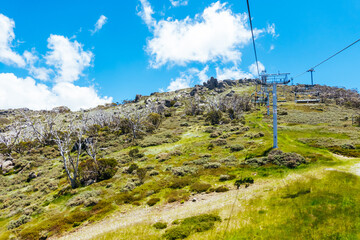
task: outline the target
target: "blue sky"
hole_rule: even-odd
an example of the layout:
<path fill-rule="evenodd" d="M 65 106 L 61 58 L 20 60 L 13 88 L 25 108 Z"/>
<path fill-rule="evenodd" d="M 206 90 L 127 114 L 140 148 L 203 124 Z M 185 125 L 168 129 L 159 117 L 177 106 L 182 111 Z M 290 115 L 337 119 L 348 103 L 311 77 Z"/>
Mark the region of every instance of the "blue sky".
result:
<path fill-rule="evenodd" d="M 48 1 L 2 0 L 0 8 L 0 108 L 30 107 L 34 109 L 51 108 L 58 105 L 67 105 L 73 109 L 86 108 L 112 101 L 119 102 L 125 99 L 133 99 L 136 94 L 146 95 L 156 91 L 168 91 L 197 84 L 211 77 L 238 79 L 254 75 L 254 59 L 247 16 L 246 1 L 175 0 L 91 1 Z M 360 2 L 356 0 L 336 1 L 268 1 L 250 0 L 259 60 L 268 72 L 289 72 L 294 76 L 298 75 L 360 37 Z M 318 68 L 314 75 L 316 83 L 349 88 L 360 88 L 358 76 L 360 49 L 359 43 Z M 295 80 L 295 83 L 310 83 L 310 74 L 305 74 Z"/>

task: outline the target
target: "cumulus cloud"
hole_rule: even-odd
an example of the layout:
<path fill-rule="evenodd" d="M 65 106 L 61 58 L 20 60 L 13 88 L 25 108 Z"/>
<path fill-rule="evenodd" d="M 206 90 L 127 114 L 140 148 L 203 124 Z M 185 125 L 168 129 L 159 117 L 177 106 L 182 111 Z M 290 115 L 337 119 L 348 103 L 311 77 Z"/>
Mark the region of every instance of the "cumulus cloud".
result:
<path fill-rule="evenodd" d="M 199 79 L 201 84 L 207 81 L 209 78 L 207 74 L 207 72 L 209 69 L 209 68 L 207 65 L 205 68 L 197 73 L 197 75 Z"/>
<path fill-rule="evenodd" d="M 154 18 L 151 16 L 155 13 L 154 12 L 148 0 L 140 0 L 141 6 L 141 10 L 138 11 L 138 17 L 139 15 L 146 24 L 149 28 L 149 29 L 155 26 L 156 22 Z"/>
<path fill-rule="evenodd" d="M 27 65 L 27 67 L 26 67 L 28 70 L 30 75 L 36 79 L 43 80 L 41 81 L 46 81 L 50 80 L 50 74 L 54 73 L 53 72 L 52 70 L 44 67 L 36 67 L 35 64 L 39 61 L 39 57 L 36 55 L 35 50 L 36 49 L 32 49 L 32 52 L 26 51 L 24 52 L 23 56 Z"/>
<path fill-rule="evenodd" d="M 181 76 L 177 78 L 176 79 L 171 81 L 169 86 L 167 88 L 168 91 L 173 91 L 186 88 L 189 88 L 191 83 L 192 77 L 188 75 L 182 74 L 181 75 Z"/>
<path fill-rule="evenodd" d="M 88 108 L 107 103 L 112 102 L 112 97 L 100 97 L 93 86 L 83 87 L 77 86 L 73 83 L 82 76 L 85 69 L 90 66 L 94 56 L 92 52 L 83 50 L 83 46 L 75 40 L 73 41 L 63 36 L 55 35 L 51 35 L 48 39 L 48 46 L 49 50 L 44 58 L 39 58 L 35 50 L 25 51 L 22 56 L 12 50 L 12 42 L 15 38 L 14 29 L 15 23 L 12 19 L 0 14 L 0 62 L 10 65 L 14 65 L 27 70 L 31 77 L 20 78 L 11 73 L 0 73 L 0 108 L 21 108 L 25 107 L 36 110 L 45 109 L 52 109 L 53 107 L 66 105 L 73 110 L 78 110 L 81 108 Z M 96 26 L 100 28 L 104 24 L 104 20 L 101 16 Z M 35 79 L 49 81 L 47 85 L 42 83 L 38 83 Z M 44 65 L 45 61 L 48 66 Z"/>
<path fill-rule="evenodd" d="M 220 80 L 227 80 L 229 79 L 231 80 L 246 79 L 244 78 L 249 79 L 253 78 L 253 75 L 251 73 L 247 73 L 238 68 L 238 67 L 235 66 L 230 68 L 225 68 L 221 69 L 218 67 L 217 66 L 216 71 L 217 79 Z"/>
<path fill-rule="evenodd" d="M 240 63 L 242 54 L 240 49 L 250 42 L 251 38 L 251 33 L 247 25 L 247 15 L 233 13 L 226 5 L 219 2 L 215 2 L 205 9 L 201 14 L 197 14 L 194 18 L 187 17 L 182 20 L 171 19 L 161 20 L 154 24 L 153 34 L 153 38 L 147 41 L 147 51 L 152 56 L 151 67 L 158 68 L 168 63 L 176 65 L 185 65 L 190 62 L 198 62 L 203 63 L 220 60 L 223 62 L 229 62 Z M 264 31 L 255 29 L 255 36 L 258 36 Z"/>
<path fill-rule="evenodd" d="M 37 83 L 34 79 L 29 77 L 25 78 L 18 78 L 12 73 L 0 73 L 0 104 L 1 108 L 21 108 L 25 107 L 36 110 L 47 109 L 51 109 L 57 106 L 61 106 L 65 105 L 74 110 L 78 110 L 81 108 L 88 108 L 107 103 L 112 102 L 112 98 L 106 97 L 100 98 L 93 87 L 80 87 L 68 82 L 58 83 L 51 88 L 44 84 Z"/>
<path fill-rule="evenodd" d="M 257 67 L 256 62 L 255 62 L 249 66 L 249 69 L 250 73 L 254 76 L 258 76 Z M 259 61 L 258 62 L 259 71 L 260 75 L 262 71 L 263 72 L 265 70 L 265 66 Z"/>
<path fill-rule="evenodd" d="M 51 35 L 48 39 L 48 47 L 50 50 L 45 57 L 47 64 L 54 67 L 57 73 L 55 79 L 56 82 L 73 82 L 79 79 L 82 73 L 85 68 L 90 66 L 94 55 L 91 51 L 84 51 L 82 45 L 76 41 L 71 42 L 68 38 L 58 35 Z"/>
<path fill-rule="evenodd" d="M 179 77 L 174 80 L 172 79 L 169 86 L 167 88 L 168 91 L 173 91 L 181 89 L 188 88 L 197 83 L 201 84 L 207 81 L 210 78 L 207 76 L 207 72 L 209 69 L 209 67 L 205 65 L 204 69 L 200 70 L 196 68 L 189 68 L 189 69 L 185 71 L 180 73 L 180 77 Z"/>
<path fill-rule="evenodd" d="M 14 30 L 15 26 L 15 22 L 13 20 L 2 14 L 0 14 L 0 62 L 1 62 L 8 65 L 15 65 L 19 67 L 25 67 L 25 62 L 23 58 L 18 54 L 12 50 L 12 43 L 15 38 Z"/>
<path fill-rule="evenodd" d="M 103 25 L 106 24 L 108 18 L 106 16 L 102 15 L 101 15 L 99 19 L 97 21 L 93 30 L 90 30 L 92 34 L 94 34 L 101 29 L 102 29 Z"/>
<path fill-rule="evenodd" d="M 170 0 L 170 1 L 172 5 L 172 6 L 176 7 L 180 6 L 184 6 L 188 5 L 188 0 Z"/>

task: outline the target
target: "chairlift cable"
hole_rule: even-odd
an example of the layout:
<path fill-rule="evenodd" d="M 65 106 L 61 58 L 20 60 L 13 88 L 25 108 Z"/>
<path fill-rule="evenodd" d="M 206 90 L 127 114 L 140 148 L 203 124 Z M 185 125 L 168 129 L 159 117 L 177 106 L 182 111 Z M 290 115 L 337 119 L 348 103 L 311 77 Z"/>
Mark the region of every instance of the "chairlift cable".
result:
<path fill-rule="evenodd" d="M 259 78 L 260 76 L 258 61 L 257 53 L 256 48 L 254 35 L 253 31 L 252 20 L 251 16 L 249 0 L 247 0 L 248 15 L 249 17 L 250 26 L 252 35 L 252 39 L 254 51 L 256 63 L 257 71 Z"/>
<path fill-rule="evenodd" d="M 303 75 L 308 72 L 308 71 L 313 70 L 317 67 L 321 65 L 334 57 L 342 52 L 346 50 L 357 43 L 360 42 L 360 39 L 357 40 L 341 50 L 337 52 L 331 56 L 321 62 L 313 67 L 298 75 L 293 78 L 294 79 Z"/>

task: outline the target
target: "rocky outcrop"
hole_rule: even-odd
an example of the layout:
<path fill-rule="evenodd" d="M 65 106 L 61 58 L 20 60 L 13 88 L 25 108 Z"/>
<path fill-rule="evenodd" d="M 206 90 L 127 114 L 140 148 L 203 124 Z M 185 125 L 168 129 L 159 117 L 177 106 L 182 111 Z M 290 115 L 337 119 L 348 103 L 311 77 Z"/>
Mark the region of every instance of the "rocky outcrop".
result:
<path fill-rule="evenodd" d="M 3 174 L 5 174 L 9 172 L 14 168 L 15 164 L 13 163 L 13 159 L 10 157 L 5 156 L 1 154 L 0 155 L 0 168 Z"/>

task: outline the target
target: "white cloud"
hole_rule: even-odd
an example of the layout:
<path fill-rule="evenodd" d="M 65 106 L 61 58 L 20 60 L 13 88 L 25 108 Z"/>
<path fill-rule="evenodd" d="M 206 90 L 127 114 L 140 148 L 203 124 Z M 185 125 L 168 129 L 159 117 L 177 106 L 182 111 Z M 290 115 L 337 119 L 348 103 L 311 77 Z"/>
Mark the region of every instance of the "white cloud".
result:
<path fill-rule="evenodd" d="M 48 48 L 51 50 L 45 55 L 46 63 L 51 66 L 54 66 L 57 72 L 57 75 L 55 79 L 56 82 L 73 82 L 79 79 L 82 73 L 85 68 L 90 66 L 94 55 L 91 51 L 84 51 L 82 45 L 76 41 L 72 42 L 67 38 L 63 36 L 57 35 L 51 35 L 48 39 Z"/>
<path fill-rule="evenodd" d="M 272 51 L 275 49 L 275 45 L 271 44 L 269 51 L 271 52 Z"/>
<path fill-rule="evenodd" d="M 272 25 L 268 24 L 267 23 L 267 27 L 266 31 L 267 33 L 273 35 L 271 36 L 275 38 L 279 37 L 279 34 L 276 34 L 275 27 L 275 23 L 270 24 Z"/>
<path fill-rule="evenodd" d="M 249 71 L 250 71 L 252 75 L 257 76 L 258 76 L 258 74 L 256 62 L 255 62 L 249 66 Z M 258 62 L 259 71 L 260 75 L 262 71 L 263 72 L 265 70 L 265 66 L 259 61 Z"/>
<path fill-rule="evenodd" d="M 221 69 L 218 66 L 216 69 L 217 79 L 220 80 L 226 80 L 231 79 L 229 80 L 247 79 L 252 79 L 253 77 L 253 75 L 245 72 L 235 66 L 234 67 Z"/>
<path fill-rule="evenodd" d="M 170 0 L 170 1 L 172 5 L 172 6 L 176 7 L 180 6 L 184 6 L 188 5 L 188 0 Z"/>
<path fill-rule="evenodd" d="M 15 26 L 15 22 L 13 20 L 2 14 L 0 14 L 0 62 L 1 62 L 8 65 L 16 65 L 19 67 L 25 67 L 25 62 L 23 58 L 18 54 L 11 49 L 12 47 L 12 42 L 15 38 L 14 30 Z"/>
<path fill-rule="evenodd" d="M 41 67 L 36 67 L 35 64 L 39 61 L 39 57 L 36 55 L 35 50 L 36 49 L 32 49 L 32 52 L 26 51 L 24 52 L 23 56 L 26 62 L 27 66 L 26 68 L 28 69 L 30 75 L 36 79 L 43 80 L 41 81 L 46 81 L 50 80 L 50 74 L 54 73 L 53 72 L 52 70 L 47 68 Z"/>
<path fill-rule="evenodd" d="M 105 97 L 100 99 L 93 87 L 80 87 L 68 82 L 59 83 L 55 84 L 53 88 L 50 88 L 44 84 L 40 84 L 30 77 L 24 78 L 26 79 L 16 77 L 13 73 L 0 73 L 0 104 L 1 108 L 21 108 L 25 107 L 36 110 L 47 109 L 51 109 L 57 106 L 61 106 L 65 105 L 74 110 L 78 110 L 81 108 L 88 108 L 107 103 L 112 102 L 112 98 Z"/>
<path fill-rule="evenodd" d="M 51 35 L 48 39 L 48 46 L 49 50 L 43 60 L 39 58 L 34 48 L 30 51 L 25 51 L 22 57 L 11 50 L 11 44 L 15 37 L 14 30 L 15 22 L 4 15 L 0 14 L 0 62 L 16 65 L 27 70 L 32 77 L 19 78 L 12 73 L 0 73 L 0 108 L 21 108 L 25 107 L 36 110 L 45 109 L 52 109 L 53 107 L 66 105 L 73 110 L 78 110 L 81 108 L 89 108 L 104 104 L 112 101 L 112 97 L 99 97 L 93 86 L 85 87 L 76 86 L 72 83 L 79 79 L 85 69 L 90 66 L 93 58 L 93 53 L 89 51 L 84 51 L 82 45 L 75 40 L 73 41 L 63 36 L 55 35 Z M 50 80 L 55 73 L 55 77 L 51 83 L 51 88 L 47 85 L 35 82 L 34 78 L 45 81 Z M 41 67 L 45 60 L 50 67 Z M 101 21 L 98 26 L 100 27 Z"/>
<path fill-rule="evenodd" d="M 209 81 L 209 78 L 207 74 L 206 74 L 209 69 L 209 68 L 207 65 L 203 70 L 199 71 L 197 75 L 199 79 L 201 84 L 207 81 L 208 79 Z"/>
<path fill-rule="evenodd" d="M 203 68 L 205 69 L 200 70 L 196 68 L 190 68 L 184 72 L 181 72 L 179 77 L 174 80 L 172 78 L 172 80 L 167 88 L 168 91 L 174 91 L 180 89 L 188 88 L 192 86 L 193 84 L 197 83 L 201 84 L 207 81 L 210 78 L 207 76 L 207 72 L 209 69 L 208 65 Z"/>
<path fill-rule="evenodd" d="M 167 88 L 168 91 L 173 91 L 186 88 L 189 88 L 192 82 L 192 76 L 190 75 L 186 75 L 185 73 L 181 73 L 181 76 L 177 78 L 176 79 L 171 81 L 169 86 Z"/>
<path fill-rule="evenodd" d="M 247 25 L 247 14 L 235 14 L 225 4 L 221 4 L 219 1 L 212 4 L 208 7 L 200 14 L 198 14 L 192 19 L 188 17 L 182 20 L 170 19 L 157 21 L 153 24 L 154 20 L 151 21 L 154 26 L 152 39 L 148 40 L 147 45 L 147 51 L 152 56 L 151 67 L 158 68 L 168 63 L 180 65 L 185 65 L 190 62 L 194 62 L 207 63 L 205 62 L 220 60 L 224 62 L 231 62 L 240 63 L 242 54 L 240 49 L 250 42 L 251 38 L 251 33 Z M 255 29 L 255 36 L 258 36 L 264 31 Z"/>
<path fill-rule="evenodd" d="M 95 25 L 94 30 L 90 30 L 92 34 L 94 34 L 101 29 L 102 29 L 103 25 L 106 23 L 108 18 L 106 16 L 102 15 L 101 15 L 99 19 L 97 21 Z"/>
<path fill-rule="evenodd" d="M 140 16 L 149 28 L 150 29 L 155 26 L 156 22 L 152 16 L 154 13 L 154 12 L 148 0 L 140 0 L 141 5 L 141 9 L 142 10 L 138 11 L 138 16 Z"/>

